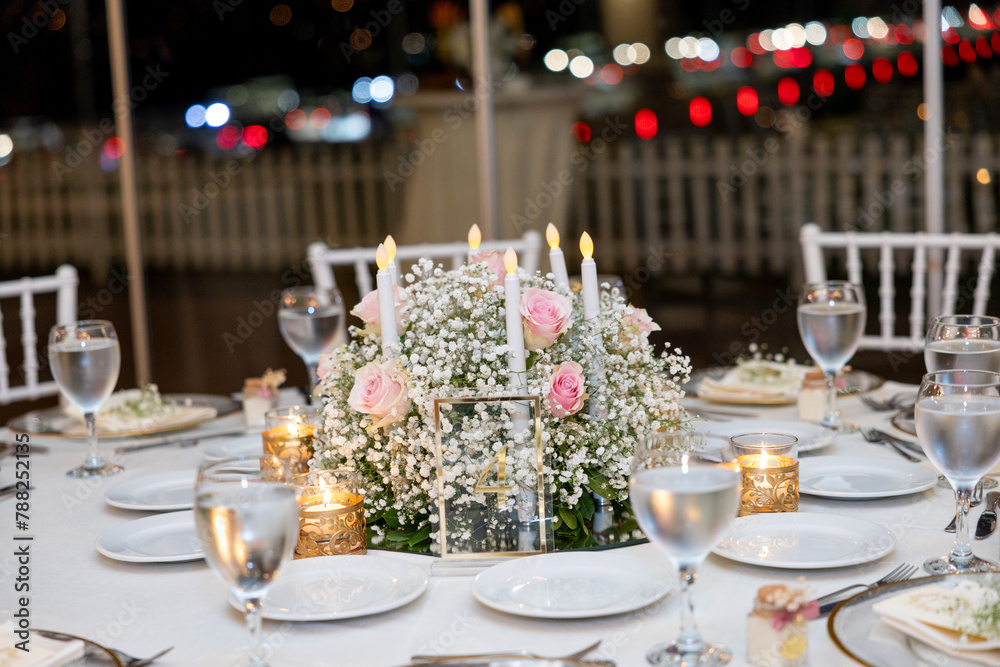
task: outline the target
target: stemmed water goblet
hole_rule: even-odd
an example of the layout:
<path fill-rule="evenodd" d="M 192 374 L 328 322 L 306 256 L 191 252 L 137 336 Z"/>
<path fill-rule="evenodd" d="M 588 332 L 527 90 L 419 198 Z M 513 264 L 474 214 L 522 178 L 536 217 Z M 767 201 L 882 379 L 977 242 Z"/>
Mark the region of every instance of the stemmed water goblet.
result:
<path fill-rule="evenodd" d="M 48 343 L 48 355 L 50 367 L 55 381 L 66 400 L 83 413 L 87 433 L 88 453 L 83 464 L 67 472 L 67 476 L 76 478 L 111 475 L 123 471 L 122 467 L 108 462 L 100 456 L 96 426 L 96 415 L 99 409 L 110 397 L 118 380 L 121 355 L 117 334 L 112 323 L 105 320 L 84 320 L 67 324 L 54 326 L 50 331 Z"/>
<path fill-rule="evenodd" d="M 268 588 L 277 576 L 282 566 L 291 558 L 299 533 L 298 491 L 292 484 L 292 474 L 286 462 L 275 456 L 240 457 L 202 464 L 198 472 L 195 485 L 195 527 L 209 565 L 219 579 L 228 585 L 243 606 L 250 637 L 249 650 L 242 663 L 251 667 L 263 667 L 269 663 L 261 652 L 261 606 Z"/>
<path fill-rule="evenodd" d="M 823 372 L 827 383 L 827 403 L 826 414 L 820 422 L 821 426 L 836 429 L 846 428 L 836 412 L 837 380 L 842 368 L 855 354 L 863 332 L 866 318 L 866 306 L 863 291 L 860 286 L 844 281 L 830 281 L 821 283 L 808 283 L 804 285 L 798 301 L 797 321 L 800 334 L 807 351 Z"/>
<path fill-rule="evenodd" d="M 962 369 L 1000 372 L 1000 318 L 980 315 L 943 315 L 935 318 L 928 328 L 924 349 L 925 364 L 927 372 L 941 371 L 951 369 Z"/>
<path fill-rule="evenodd" d="M 923 377 L 915 406 L 916 431 L 919 441 L 930 462 L 946 477 L 956 492 L 956 527 L 954 544 L 950 553 L 944 557 L 928 559 L 922 567 L 931 574 L 966 572 L 999 572 L 1000 565 L 978 558 L 972 552 L 967 521 L 971 495 L 978 480 L 1000 461 L 1000 373 L 986 371 L 961 369 L 930 372 Z"/>
<path fill-rule="evenodd" d="M 301 357 L 306 366 L 309 377 L 309 394 L 311 398 L 319 382 L 318 369 L 321 353 L 346 340 L 345 319 L 345 308 L 341 294 L 338 289 L 307 286 L 283 289 L 278 311 L 278 321 L 280 333 L 288 346 Z"/>
<path fill-rule="evenodd" d="M 705 461 L 690 450 L 690 437 L 685 431 L 654 433 L 637 444 L 629 482 L 632 509 L 645 535 L 665 553 L 678 570 L 681 595 L 680 633 L 673 642 L 654 645 L 645 655 L 652 665 L 697 665 L 705 667 L 728 664 L 733 656 L 727 647 L 704 642 L 696 625 L 689 587 L 694 583 L 698 566 L 721 538 L 739 508 L 740 476 L 732 467 Z"/>

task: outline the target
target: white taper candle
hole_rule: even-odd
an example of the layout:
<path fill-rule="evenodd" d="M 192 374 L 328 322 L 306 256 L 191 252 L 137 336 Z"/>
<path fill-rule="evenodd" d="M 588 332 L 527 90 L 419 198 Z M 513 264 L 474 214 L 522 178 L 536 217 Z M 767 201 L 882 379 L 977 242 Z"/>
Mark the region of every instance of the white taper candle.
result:
<path fill-rule="evenodd" d="M 376 275 L 379 311 L 379 321 L 383 358 L 387 359 L 393 355 L 388 345 L 398 343 L 399 337 L 396 322 L 396 318 L 392 280 L 388 268 L 388 254 L 384 245 L 379 244 L 376 254 L 376 262 L 379 268 Z"/>
<path fill-rule="evenodd" d="M 568 288 L 569 282 L 564 254 L 559 246 L 560 242 L 559 232 L 553 224 L 549 223 L 546 229 L 546 235 L 547 241 L 550 247 L 549 257 L 551 270 L 554 275 L 555 282 L 557 287 L 563 286 Z"/>
<path fill-rule="evenodd" d="M 398 266 L 395 261 L 396 253 L 396 244 L 392 236 L 393 235 L 387 235 L 384 244 L 386 248 L 388 257 L 388 270 L 390 274 L 392 285 L 399 285 L 399 273 Z"/>
<path fill-rule="evenodd" d="M 584 316 L 587 321 L 597 318 L 599 313 L 599 291 L 596 264 L 592 257 L 594 248 L 592 240 L 588 233 L 584 231 L 580 241 L 580 247 L 583 258 L 581 265 L 581 276 L 584 307 Z"/>
<path fill-rule="evenodd" d="M 523 324 L 519 306 L 521 294 L 519 280 L 516 272 L 517 266 L 517 259 L 516 254 L 512 248 L 508 248 L 505 255 L 505 262 L 507 273 L 504 283 L 505 291 L 506 329 L 509 352 L 509 368 L 511 375 L 511 388 L 515 390 L 523 390 L 525 385 L 526 355 L 524 343 Z"/>

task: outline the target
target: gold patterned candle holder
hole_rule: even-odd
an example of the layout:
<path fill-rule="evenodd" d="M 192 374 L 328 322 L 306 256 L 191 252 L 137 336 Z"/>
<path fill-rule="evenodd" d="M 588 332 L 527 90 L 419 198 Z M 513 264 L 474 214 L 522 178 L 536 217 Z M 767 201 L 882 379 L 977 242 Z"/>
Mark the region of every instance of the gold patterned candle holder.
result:
<path fill-rule="evenodd" d="M 315 407 L 308 406 L 292 406 L 268 411 L 265 415 L 265 429 L 262 435 L 264 453 L 285 459 L 294 474 L 306 473 L 309 469 L 308 464 L 314 453 L 313 444 L 319 430 L 321 416 Z"/>
<path fill-rule="evenodd" d="M 742 486 L 738 516 L 765 513 L 793 512 L 798 510 L 799 496 L 799 463 L 796 457 L 797 438 L 791 435 L 771 433 L 751 433 L 731 437 L 732 448 L 740 469 Z"/>
<path fill-rule="evenodd" d="M 359 475 L 353 470 L 341 469 L 317 471 L 295 476 L 295 482 L 300 490 L 299 535 L 294 554 L 295 559 L 321 556 L 354 554 L 366 554 L 366 523 L 363 504 L 363 497 L 359 491 Z"/>

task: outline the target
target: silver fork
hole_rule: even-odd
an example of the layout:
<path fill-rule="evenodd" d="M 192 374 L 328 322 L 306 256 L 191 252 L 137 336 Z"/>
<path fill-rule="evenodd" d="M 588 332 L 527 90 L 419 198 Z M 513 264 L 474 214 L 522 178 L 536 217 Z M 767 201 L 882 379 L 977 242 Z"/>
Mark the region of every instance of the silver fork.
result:
<path fill-rule="evenodd" d="M 975 507 L 981 504 L 983 499 L 984 481 L 985 478 L 981 478 L 975 486 L 970 498 L 970 507 Z M 957 511 L 955 516 L 952 518 L 950 523 L 945 527 L 945 532 L 954 533 L 957 528 Z"/>
<path fill-rule="evenodd" d="M 847 591 L 859 588 L 870 589 L 881 585 L 903 581 L 909 579 L 918 571 L 917 567 L 903 563 L 898 566 L 881 578 L 870 584 L 856 584 L 844 587 L 816 599 L 820 606 L 830 602 Z"/>
<path fill-rule="evenodd" d="M 868 407 L 876 411 L 890 411 L 899 410 L 910 406 L 910 403 L 901 398 L 907 395 L 904 393 L 898 393 L 886 399 L 877 399 L 868 395 L 861 395 L 861 401 Z"/>
<path fill-rule="evenodd" d="M 473 660 L 507 658 L 542 658 L 542 656 L 526 651 L 510 651 L 506 652 L 485 653 L 462 655 L 413 655 L 410 660 L 415 664 L 427 665 L 438 664 L 444 664 L 461 660 Z M 573 653 L 557 658 L 549 658 L 553 660 L 579 660 L 600 647 L 602 640 L 598 640 L 597 642 Z"/>
<path fill-rule="evenodd" d="M 106 647 L 90 640 L 70 634 L 45 630 L 30 629 L 30 632 L 34 632 L 41 636 L 60 641 L 64 641 L 79 640 L 97 647 L 112 654 L 126 667 L 146 667 L 162 656 L 171 651 L 173 646 L 163 650 L 154 655 L 147 658 L 140 658 L 126 653 L 118 649 Z"/>
<path fill-rule="evenodd" d="M 865 440 L 871 443 L 883 444 L 887 444 L 903 457 L 912 462 L 919 462 L 922 460 L 909 453 L 896 443 L 889 439 L 885 438 L 884 434 L 873 428 L 865 427 L 859 427 L 859 430 L 862 434 Z"/>

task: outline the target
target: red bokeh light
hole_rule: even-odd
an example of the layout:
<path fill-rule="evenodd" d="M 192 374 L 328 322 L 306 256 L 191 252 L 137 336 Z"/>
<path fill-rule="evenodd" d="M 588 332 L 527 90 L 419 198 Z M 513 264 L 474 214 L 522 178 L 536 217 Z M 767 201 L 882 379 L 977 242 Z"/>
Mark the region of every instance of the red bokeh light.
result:
<path fill-rule="evenodd" d="M 832 95 L 834 90 L 834 76 L 829 70 L 821 69 L 815 72 L 813 78 L 813 87 L 817 94 L 824 98 Z"/>
<path fill-rule="evenodd" d="M 955 29 L 950 26 L 947 30 L 942 33 L 942 38 L 946 43 L 954 45 L 959 43 L 961 39 L 959 35 Z"/>
<path fill-rule="evenodd" d="M 886 83 L 891 80 L 894 72 L 893 67 L 889 60 L 884 57 L 877 57 L 873 62 L 872 68 L 873 74 L 873 78 L 880 83 Z"/>
<path fill-rule="evenodd" d="M 992 48 L 995 53 L 1000 54 L 1000 33 L 994 33 L 991 38 L 990 42 Z"/>
<path fill-rule="evenodd" d="M 313 110 L 310 115 L 309 120 L 311 125 L 314 129 L 321 130 L 328 126 L 331 120 L 331 113 L 326 109 L 321 107 Z"/>
<path fill-rule="evenodd" d="M 916 59 L 913 54 L 907 51 L 904 51 L 899 54 L 897 61 L 897 67 L 901 75 L 907 77 L 911 77 L 915 76 L 918 70 L 918 64 Z"/>
<path fill-rule="evenodd" d="M 812 52 L 807 47 L 799 47 L 791 50 L 791 66 L 797 68 L 804 68 L 808 67 L 812 64 L 813 58 Z"/>
<path fill-rule="evenodd" d="M 105 155 L 110 159 L 117 159 L 121 157 L 125 150 L 125 145 L 123 140 L 117 137 L 110 137 L 105 144 L 104 149 Z"/>
<path fill-rule="evenodd" d="M 649 109 L 641 109 L 636 112 L 634 121 L 636 134 L 640 139 L 647 140 L 653 138 L 657 132 L 657 118 L 655 113 Z"/>
<path fill-rule="evenodd" d="M 795 79 L 789 77 L 785 77 L 779 80 L 777 87 L 779 101 L 786 106 L 790 106 L 796 104 L 799 98 L 799 86 Z"/>
<path fill-rule="evenodd" d="M 615 85 L 622 81 L 623 75 L 622 69 L 616 64 L 606 64 L 601 70 L 601 78 L 605 84 Z"/>
<path fill-rule="evenodd" d="M 864 45 L 858 38 L 850 38 L 844 42 L 843 49 L 844 55 L 848 58 L 854 60 L 858 60 L 864 55 Z"/>
<path fill-rule="evenodd" d="M 985 37 L 979 36 L 976 41 L 975 50 L 979 57 L 983 59 L 991 59 L 993 54 L 990 44 Z"/>
<path fill-rule="evenodd" d="M 912 31 L 907 25 L 901 23 L 894 26 L 894 31 L 899 44 L 904 45 L 910 44 L 914 41 L 914 37 Z"/>
<path fill-rule="evenodd" d="M 847 65 L 845 69 L 845 82 L 847 86 L 853 90 L 860 90 L 865 84 L 866 73 L 864 66 L 857 64 Z"/>
<path fill-rule="evenodd" d="M 708 125 L 711 120 L 711 103 L 704 97 L 694 97 L 689 104 L 689 114 L 692 124 L 698 127 L 704 127 Z"/>
<path fill-rule="evenodd" d="M 772 57 L 774 64 L 780 68 L 790 68 L 794 66 L 791 52 L 788 50 L 777 50 L 772 53 Z"/>
<path fill-rule="evenodd" d="M 288 128 L 292 130 L 300 130 L 305 126 L 307 119 L 305 112 L 301 109 L 296 108 L 288 112 L 285 117 L 285 123 Z"/>
<path fill-rule="evenodd" d="M 765 48 L 760 44 L 759 33 L 752 33 L 747 39 L 747 48 L 755 55 L 762 55 L 767 52 Z"/>
<path fill-rule="evenodd" d="M 751 116 L 755 114 L 759 106 L 759 97 L 757 91 L 752 87 L 746 86 L 739 89 L 736 99 L 737 103 L 737 107 L 740 113 L 746 116 Z"/>
<path fill-rule="evenodd" d="M 235 147 L 241 136 L 240 131 L 236 128 L 228 124 L 220 129 L 216 136 L 216 142 L 219 148 L 224 150 L 228 150 Z"/>
<path fill-rule="evenodd" d="M 584 143 L 590 141 L 592 134 L 591 129 L 588 124 L 581 122 L 576 122 L 571 125 L 570 130 L 578 142 Z"/>
<path fill-rule="evenodd" d="M 266 144 L 268 140 L 268 132 L 262 125 L 252 125 L 245 128 L 243 132 L 243 141 L 252 148 L 257 149 L 263 148 Z"/>
<path fill-rule="evenodd" d="M 944 45 L 941 50 L 941 56 L 943 63 L 947 66 L 955 66 L 959 63 L 958 55 L 953 47 L 949 45 Z"/>
<path fill-rule="evenodd" d="M 696 71 L 700 68 L 702 61 L 696 58 L 685 58 L 680 60 L 680 64 L 681 68 L 687 72 L 692 72 Z"/>
<path fill-rule="evenodd" d="M 835 44 L 842 44 L 850 38 L 852 34 L 850 26 L 844 25 L 837 25 L 830 28 L 829 35 L 830 40 Z"/>
<path fill-rule="evenodd" d="M 976 58 L 976 54 L 975 50 L 970 42 L 966 40 L 962 40 L 959 46 L 958 54 L 961 59 L 967 63 L 975 62 Z"/>
<path fill-rule="evenodd" d="M 736 67 L 743 68 L 748 67 L 752 64 L 753 56 L 752 52 L 745 47 L 740 46 L 733 49 L 731 55 L 731 61 Z"/>

